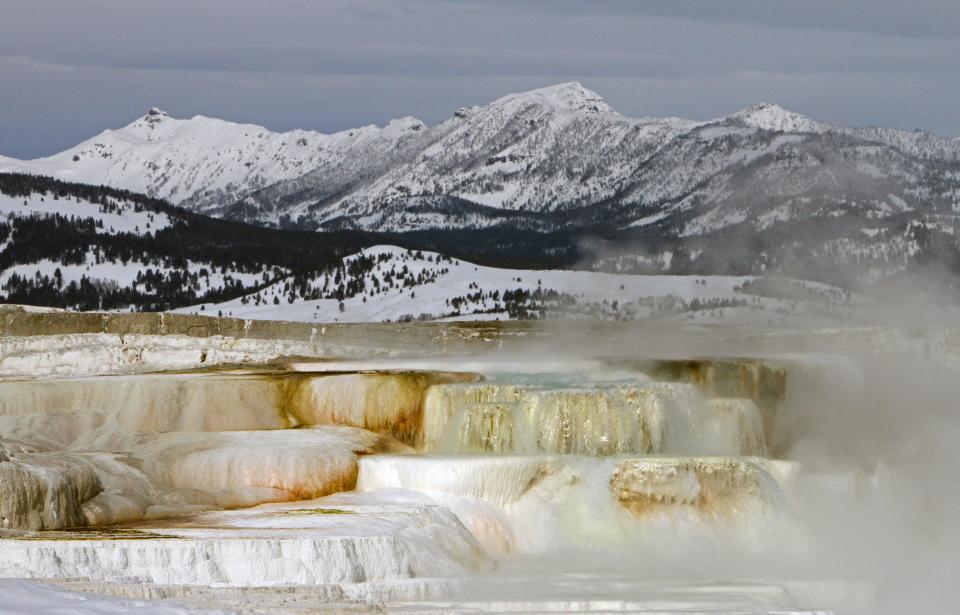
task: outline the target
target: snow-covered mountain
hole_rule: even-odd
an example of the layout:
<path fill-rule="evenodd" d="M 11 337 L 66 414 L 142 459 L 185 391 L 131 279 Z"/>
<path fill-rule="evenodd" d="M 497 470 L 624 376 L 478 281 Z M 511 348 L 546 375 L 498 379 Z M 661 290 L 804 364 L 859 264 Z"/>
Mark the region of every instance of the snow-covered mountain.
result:
<path fill-rule="evenodd" d="M 296 178 L 321 168 L 342 166 L 359 155 L 364 158 L 386 154 L 418 136 L 425 126 L 413 117 L 394 120 L 384 127 L 368 126 L 328 135 L 304 130 L 276 133 L 257 125 L 240 124 L 199 116 L 184 120 L 171 118 L 162 110 L 154 108 L 124 128 L 106 131 L 74 147 L 49 157 L 26 161 L 0 157 L 0 170 L 38 174 L 67 181 L 125 189 L 163 199 L 199 211 L 229 203 L 267 185 Z"/>
<path fill-rule="evenodd" d="M 835 127 L 765 102 L 710 122 L 667 118 L 628 118 L 616 112 L 598 94 L 575 82 L 502 97 L 482 107 L 463 108 L 433 128 L 411 118 L 329 135 L 300 131 L 278 134 L 259 127 L 203 118 L 176 120 L 156 109 L 121 130 L 107 131 L 61 154 L 35 161 L 0 160 L 0 168 L 143 192 L 206 215 L 260 225 L 326 231 L 374 231 L 393 235 L 352 241 L 355 249 L 378 242 L 433 249 L 454 256 L 509 268 L 573 267 L 622 273 L 757 275 L 771 272 L 858 288 L 919 268 L 939 267 L 960 276 L 960 142 L 917 131 Z M 404 239 L 396 233 L 420 231 Z"/>
<path fill-rule="evenodd" d="M 416 228 L 477 228 L 519 221 L 527 228 L 549 228 L 557 225 L 549 219 L 553 214 L 596 204 L 617 194 L 642 163 L 671 140 L 697 126 L 695 122 L 677 119 L 631 119 L 618 114 L 597 94 L 574 82 L 504 97 L 485 106 L 459 109 L 452 117 L 427 131 L 418 151 L 396 162 L 367 182 L 332 194 L 330 178 L 308 176 L 293 182 L 283 182 L 245 199 L 243 213 L 248 220 L 263 220 L 259 214 L 280 201 L 292 219 L 303 221 L 306 226 L 369 228 L 405 230 Z"/>
<path fill-rule="evenodd" d="M 200 117 L 178 121 L 155 109 L 125 128 L 106 132 L 60 154 L 28 162 L 0 158 L 0 168 L 135 190 L 208 214 L 266 225 L 319 229 L 353 228 L 392 231 L 503 226 L 536 230 L 657 227 L 661 233 L 694 237 L 747 222 L 758 231 L 773 225 L 850 212 L 866 220 L 906 211 L 944 213 L 960 202 L 960 142 L 920 131 L 833 127 L 765 102 L 713 121 L 700 122 L 673 118 L 628 118 L 616 112 L 596 93 L 574 82 L 501 97 L 485 106 L 459 109 L 447 120 L 431 128 L 412 118 L 397 119 L 383 128 L 370 126 L 328 135 L 304 131 L 273 133 L 263 128 Z"/>

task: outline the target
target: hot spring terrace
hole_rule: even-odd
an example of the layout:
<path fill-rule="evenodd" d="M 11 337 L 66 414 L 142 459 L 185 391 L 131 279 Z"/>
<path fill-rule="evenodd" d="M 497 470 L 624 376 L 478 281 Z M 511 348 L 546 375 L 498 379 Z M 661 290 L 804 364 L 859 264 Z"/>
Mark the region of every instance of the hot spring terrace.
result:
<path fill-rule="evenodd" d="M 633 355 L 615 344 L 600 353 L 568 352 L 571 337 L 541 330 L 443 327 L 350 329 L 283 337 L 286 325 L 274 323 L 276 337 L 222 335 L 227 324 L 201 320 L 202 332 L 116 331 L 137 321 L 67 314 L 53 335 L 21 335 L 58 315 L 21 313 L 7 318 L 0 370 L 0 578 L 52 581 L 71 589 L 255 612 L 307 612 L 323 608 L 530 612 L 582 611 L 744 613 L 803 612 L 870 605 L 873 587 L 856 579 L 836 581 L 752 571 L 753 556 L 782 552 L 801 559 L 808 548 L 801 478 L 825 486 L 830 496 L 851 501 L 870 496 L 878 478 L 872 474 L 807 468 L 785 457 L 792 444 L 779 426 L 810 401 L 804 391 L 829 385 L 848 364 L 822 355 L 769 351 L 770 337 L 730 340 L 730 332 L 710 331 L 706 338 L 740 350 L 752 348 L 756 358 L 706 356 L 704 346 L 684 357 L 656 357 L 662 341 L 654 335 Z M 677 580 L 667 564 L 677 552 L 699 553 L 694 578 Z M 730 550 L 746 554 L 741 572 L 706 565 Z M 629 569 L 610 569 L 616 561 L 631 562 Z M 666 561 L 659 572 L 644 567 Z"/>

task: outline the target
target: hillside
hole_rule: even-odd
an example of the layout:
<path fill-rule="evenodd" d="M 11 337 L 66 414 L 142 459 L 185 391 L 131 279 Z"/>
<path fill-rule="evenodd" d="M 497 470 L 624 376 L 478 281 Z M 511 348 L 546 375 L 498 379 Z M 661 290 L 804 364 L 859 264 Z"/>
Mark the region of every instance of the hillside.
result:
<path fill-rule="evenodd" d="M 328 233 L 318 242 L 316 234 L 275 231 L 196 215 L 143 195 L 104 187 L 70 184 L 47 178 L 15 174 L 0 174 L 0 294 L 6 302 L 80 309 L 121 309 L 162 310 L 207 300 L 227 300 L 294 275 L 323 270 L 372 240 L 359 233 Z"/>
<path fill-rule="evenodd" d="M 781 316 L 843 319 L 845 307 L 871 305 L 870 301 L 837 288 L 806 281 L 748 276 L 637 275 L 579 271 L 515 269 L 486 267 L 435 253 L 384 245 L 367 248 L 342 260 L 342 265 L 297 285 L 280 280 L 245 296 L 220 303 L 206 303 L 178 310 L 183 313 L 221 315 L 249 319 L 284 320 L 312 322 L 365 322 L 431 320 L 505 320 L 539 318 L 624 320 L 659 318 L 708 321 L 770 321 Z"/>
<path fill-rule="evenodd" d="M 952 226 L 918 221 L 912 213 L 891 216 L 864 230 L 853 216 L 834 216 L 826 229 L 814 221 L 757 234 L 747 223 L 700 237 L 663 235 L 652 227 L 611 232 L 540 232 L 502 227 L 385 233 L 350 230 L 315 232 L 272 229 L 198 215 L 153 198 L 126 191 L 19 174 L 0 174 L 0 298 L 5 302 L 89 310 L 200 310 L 268 318 L 359 320 L 438 318 L 521 318 L 554 315 L 635 318 L 681 314 L 709 306 L 789 310 L 796 306 L 745 301 L 734 288 L 784 276 L 836 288 L 826 303 L 845 303 L 850 291 L 911 300 L 927 295 L 955 302 L 960 259 Z M 795 300 L 793 282 L 783 287 L 763 282 L 765 296 Z M 404 264 L 420 273 L 399 274 Z M 379 246 L 375 257 L 363 250 Z"/>
<path fill-rule="evenodd" d="M 549 317 L 623 319 L 658 317 L 720 318 L 733 311 L 829 314 L 832 307 L 852 301 L 847 291 L 809 282 L 788 282 L 771 294 L 768 283 L 754 276 L 636 275 L 564 270 L 578 254 L 579 237 L 479 230 L 469 237 L 459 233 L 378 234 L 355 231 L 314 233 L 267 229 L 193 214 L 159 200 L 115 189 L 75 184 L 34 176 L 2 174 L 0 178 L 0 297 L 4 302 L 85 310 L 136 311 L 178 310 L 190 313 L 308 321 L 339 322 L 439 319 L 516 319 Z"/>

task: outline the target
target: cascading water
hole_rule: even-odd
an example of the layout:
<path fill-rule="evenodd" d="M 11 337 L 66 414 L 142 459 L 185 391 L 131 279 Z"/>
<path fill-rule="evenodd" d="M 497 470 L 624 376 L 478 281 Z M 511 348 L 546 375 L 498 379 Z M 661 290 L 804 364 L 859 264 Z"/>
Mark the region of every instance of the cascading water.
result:
<path fill-rule="evenodd" d="M 425 397 L 421 447 L 428 452 L 479 452 L 535 454 L 539 453 L 602 456 L 634 454 L 739 454 L 744 447 L 739 440 L 738 408 L 748 415 L 745 424 L 758 416 L 755 411 L 751 414 L 748 400 L 738 406 L 734 401 L 714 408 L 689 384 L 661 383 L 617 383 L 588 386 L 555 388 L 484 383 L 430 386 Z M 758 434 L 752 432 L 747 438 L 751 443 L 746 453 L 754 455 L 763 451 L 755 441 Z"/>
<path fill-rule="evenodd" d="M 470 409 L 482 411 L 482 404 L 502 404 L 505 410 L 510 409 L 510 420 L 498 427 L 512 430 L 512 410 L 521 399 L 528 387 L 524 385 L 483 382 L 439 385 L 430 386 L 423 396 L 423 414 L 420 439 L 421 448 L 428 451 L 441 450 L 447 446 L 449 437 L 458 438 L 462 435 L 471 437 L 478 435 L 483 439 L 483 434 L 475 434 L 466 425 L 472 420 L 469 416 Z M 476 447 L 477 443 L 472 442 L 466 445 L 464 452 Z"/>
<path fill-rule="evenodd" d="M 457 411 L 448 427 L 452 434 L 444 434 L 443 441 L 455 440 L 465 452 L 480 452 L 503 453 L 513 450 L 515 404 L 495 403 L 486 402 L 466 405 Z"/>
<path fill-rule="evenodd" d="M 741 455 L 749 455 L 763 457 L 767 457 L 767 447 L 764 431 L 764 424 L 759 410 L 755 403 L 749 399 L 729 398 L 718 398 L 708 400 L 712 411 L 715 433 L 714 437 L 718 439 L 729 438 L 727 446 Z"/>
<path fill-rule="evenodd" d="M 518 374 L 515 379 L 501 372 L 493 382 L 434 384 L 425 391 L 419 444 L 423 453 L 411 455 L 377 455 L 361 458 L 357 491 L 383 496 L 423 498 L 453 510 L 490 553 L 537 553 L 590 546 L 617 549 L 628 543 L 660 547 L 665 532 L 675 536 L 740 532 L 756 539 L 760 527 L 770 527 L 791 507 L 785 493 L 792 470 L 767 459 L 763 417 L 754 401 L 744 398 L 706 399 L 693 383 L 651 381 L 642 374 L 607 380 L 567 374 Z"/>

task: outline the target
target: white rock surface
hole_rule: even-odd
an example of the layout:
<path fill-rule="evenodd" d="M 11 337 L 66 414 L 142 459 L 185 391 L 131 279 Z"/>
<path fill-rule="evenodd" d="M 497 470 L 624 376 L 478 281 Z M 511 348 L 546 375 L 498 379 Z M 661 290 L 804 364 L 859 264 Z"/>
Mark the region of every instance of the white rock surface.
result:
<path fill-rule="evenodd" d="M 206 513 L 172 527 L 141 525 L 136 531 L 40 535 L 26 539 L 0 540 L 0 576 L 28 578 L 81 578 L 97 581 L 131 581 L 167 584 L 254 586 L 333 584 L 429 577 L 459 576 L 480 568 L 483 561 L 478 544 L 450 512 L 436 506 L 392 506 L 327 509 L 322 500 L 294 505 L 269 505 L 241 511 Z"/>
<path fill-rule="evenodd" d="M 354 428 L 337 426 L 321 426 L 306 429 L 228 432 L 173 432 L 161 434 L 116 433 L 100 440 L 100 447 L 111 452 L 13 452 L 7 461 L 0 461 L 0 527 L 14 529 L 55 529 L 86 525 L 98 525 L 175 515 L 214 508 L 232 508 L 271 502 L 309 499 L 352 488 L 357 480 L 357 455 L 386 450 L 390 448 L 380 435 Z"/>
<path fill-rule="evenodd" d="M 357 355 L 361 348 L 322 341 L 296 341 L 269 339 L 246 339 L 221 336 L 197 337 L 182 335 L 90 334 L 75 334 L 0 337 L 0 378 L 66 377 L 172 371 L 226 365 L 261 364 L 282 357 L 348 357 Z M 388 356 L 398 353 L 389 349 L 363 348 L 365 354 Z"/>
<path fill-rule="evenodd" d="M 713 413 L 713 427 L 716 431 L 713 437 L 718 441 L 727 440 L 729 444 L 720 447 L 739 455 L 767 457 L 767 447 L 765 438 L 763 418 L 757 406 L 752 400 L 740 398 L 716 398 L 707 400 Z"/>
<path fill-rule="evenodd" d="M 789 512 L 789 501 L 780 483 L 759 464 L 753 463 L 749 458 L 695 457 L 685 458 L 649 457 L 626 460 L 616 466 L 610 480 L 611 491 L 621 504 L 638 516 L 700 516 L 705 520 L 751 525 L 763 523 L 767 519 Z"/>
<path fill-rule="evenodd" d="M 0 601 L 5 615 L 199 615 L 227 615 L 226 611 L 219 610 L 195 609 L 168 604 L 160 604 L 139 600 L 104 598 L 34 582 L 20 580 L 0 579 Z"/>
<path fill-rule="evenodd" d="M 24 381 L 0 381 L 0 436 L 46 450 L 84 449 L 110 450 L 111 437 L 123 433 L 199 432 L 282 429 L 295 425 L 283 404 L 284 379 L 254 374 L 183 374 L 99 377 L 76 379 L 47 379 Z"/>
<path fill-rule="evenodd" d="M 357 487 L 360 492 L 384 489 L 401 489 L 442 493 L 483 499 L 501 506 L 515 502 L 540 480 L 561 469 L 563 465 L 549 457 L 492 455 L 374 455 L 361 458 Z"/>
<path fill-rule="evenodd" d="M 131 453 L 142 461 L 143 470 L 157 485 L 169 488 L 199 490 L 229 499 L 231 494 L 252 488 L 273 490 L 287 495 L 284 499 L 311 499 L 339 491 L 352 490 L 357 476 L 357 453 L 374 453 L 383 446 L 378 435 L 360 429 L 336 426 L 321 426 L 307 429 L 203 433 L 169 433 L 150 437 L 135 445 Z M 237 506 L 224 502 L 225 506 Z"/>
<path fill-rule="evenodd" d="M 83 524 L 85 520 L 81 508 L 83 503 L 97 495 L 102 489 L 99 477 L 82 456 L 44 453 L 17 453 L 0 460 L 0 527 L 18 529 L 55 529 Z"/>

